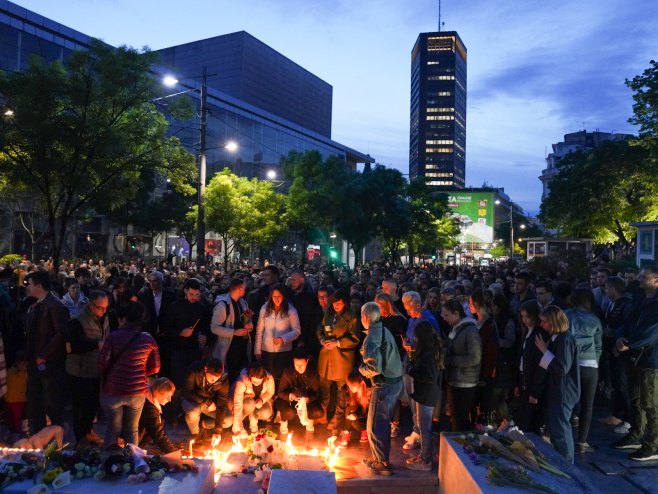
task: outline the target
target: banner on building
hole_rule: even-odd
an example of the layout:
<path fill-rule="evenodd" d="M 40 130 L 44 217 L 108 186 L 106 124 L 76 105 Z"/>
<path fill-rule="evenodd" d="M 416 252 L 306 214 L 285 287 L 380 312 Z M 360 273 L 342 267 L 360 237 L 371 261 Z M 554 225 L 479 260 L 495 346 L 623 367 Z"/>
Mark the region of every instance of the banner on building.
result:
<path fill-rule="evenodd" d="M 449 215 L 458 219 L 460 223 L 461 236 L 460 241 L 463 243 L 493 243 L 494 239 L 494 192 L 467 192 L 451 192 L 447 194 L 448 206 L 450 209 Z"/>

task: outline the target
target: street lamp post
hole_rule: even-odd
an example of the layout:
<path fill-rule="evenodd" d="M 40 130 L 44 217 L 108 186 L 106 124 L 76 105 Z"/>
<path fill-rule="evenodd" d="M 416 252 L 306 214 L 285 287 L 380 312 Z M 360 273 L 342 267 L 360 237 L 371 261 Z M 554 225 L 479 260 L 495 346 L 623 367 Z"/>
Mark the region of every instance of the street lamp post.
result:
<path fill-rule="evenodd" d="M 206 146 L 207 124 L 207 71 L 206 66 L 203 66 L 202 73 L 202 80 L 200 98 L 200 128 L 199 165 L 198 204 L 197 227 L 197 233 L 196 237 L 197 247 L 197 266 L 205 265 L 205 218 L 204 197 L 206 181 Z"/>
<path fill-rule="evenodd" d="M 198 267 L 205 264 L 205 212 L 203 203 L 206 183 L 206 172 L 207 168 L 206 159 L 207 126 L 207 68 L 203 65 L 202 70 L 200 91 L 197 89 L 190 89 L 183 91 L 157 99 L 163 99 L 197 90 L 200 94 L 200 115 L 199 136 L 198 169 L 198 192 L 197 205 L 198 209 L 196 238 L 197 250 L 196 262 Z M 163 80 L 164 84 L 168 86 L 175 86 L 179 81 L 172 76 L 166 76 Z"/>

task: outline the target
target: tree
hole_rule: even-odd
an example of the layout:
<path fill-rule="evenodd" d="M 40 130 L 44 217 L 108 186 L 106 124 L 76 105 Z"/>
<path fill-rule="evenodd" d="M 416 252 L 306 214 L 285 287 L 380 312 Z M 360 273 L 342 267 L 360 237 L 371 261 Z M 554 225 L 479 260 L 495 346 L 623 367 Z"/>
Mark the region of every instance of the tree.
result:
<path fill-rule="evenodd" d="M 237 245 L 245 246 L 255 243 L 266 245 L 271 243 L 287 228 L 284 218 L 284 197 L 276 191 L 271 182 L 239 177 L 227 168 L 212 178 L 206 189 L 204 201 L 207 228 L 221 236 L 224 247 L 224 265 L 227 270 L 230 256 Z"/>
<path fill-rule="evenodd" d="M 407 241 L 410 260 L 412 264 L 417 253 L 432 254 L 440 247 L 450 248 L 457 244 L 456 238 L 459 233 L 459 226 L 455 219 L 445 218 L 446 214 L 449 210 L 446 196 L 436 191 L 426 183 L 424 177 L 418 177 L 410 182 L 407 190 L 407 194 L 412 214 L 412 223 Z"/>
<path fill-rule="evenodd" d="M 299 232 L 302 238 L 301 267 L 306 262 L 306 247 L 308 243 L 311 230 L 316 227 L 331 229 L 335 225 L 332 219 L 334 211 L 341 209 L 340 198 L 337 194 L 337 190 L 345 184 L 349 175 L 348 170 L 343 160 L 334 155 L 323 161 L 319 151 L 309 151 L 305 153 L 292 152 L 286 157 L 282 159 L 281 165 L 285 175 L 291 182 L 286 199 L 286 221 L 291 229 Z"/>
<path fill-rule="evenodd" d="M 607 142 L 589 152 L 573 152 L 564 157 L 559 164 L 560 171 L 551 182 L 549 195 L 542 201 L 540 218 L 547 227 L 558 229 L 561 235 L 569 237 L 586 237 L 600 243 L 618 240 L 622 245 L 629 246 L 630 222 L 655 217 L 647 206 L 647 201 L 653 201 L 651 194 L 654 182 L 655 170 L 647 161 L 647 151 L 640 146 L 635 146 L 625 141 L 620 142 Z"/>
<path fill-rule="evenodd" d="M 195 172 L 194 160 L 182 147 L 177 138 L 166 138 L 167 122 L 150 101 L 158 95 L 155 83 L 148 73 L 150 66 L 156 62 L 156 54 L 147 50 L 139 51 L 127 47 L 113 48 L 93 39 L 88 51 L 75 51 L 62 63 L 46 64 L 34 57 L 25 71 L 0 75 L 0 100 L 13 111 L 13 115 L 0 119 L 0 174 L 13 184 L 23 184 L 35 195 L 41 212 L 46 216 L 53 247 L 53 259 L 58 264 L 70 221 L 81 211 L 101 205 L 110 210 L 117 210 L 134 197 L 145 170 L 156 170 L 169 178 L 174 187 L 185 188 L 185 183 Z"/>
<path fill-rule="evenodd" d="M 652 160 L 658 159 L 658 62 L 651 60 L 649 68 L 644 71 L 642 75 L 638 75 L 631 80 L 626 79 L 625 84 L 634 91 L 633 98 L 635 102 L 633 106 L 633 116 L 629 119 L 629 123 L 640 126 L 639 140 L 635 143 L 641 145 L 647 149 L 652 151 Z"/>

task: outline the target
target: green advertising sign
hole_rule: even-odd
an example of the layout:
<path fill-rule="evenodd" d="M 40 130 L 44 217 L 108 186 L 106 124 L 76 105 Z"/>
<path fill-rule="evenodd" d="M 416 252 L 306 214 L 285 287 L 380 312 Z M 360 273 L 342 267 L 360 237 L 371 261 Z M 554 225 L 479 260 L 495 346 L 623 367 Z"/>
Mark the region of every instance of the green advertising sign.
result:
<path fill-rule="evenodd" d="M 495 200 L 493 192 L 467 192 L 451 192 L 447 194 L 448 200 L 448 205 L 450 209 L 449 215 L 459 219 L 461 231 L 461 242 L 468 243 L 493 243 L 494 239 L 494 202 Z"/>

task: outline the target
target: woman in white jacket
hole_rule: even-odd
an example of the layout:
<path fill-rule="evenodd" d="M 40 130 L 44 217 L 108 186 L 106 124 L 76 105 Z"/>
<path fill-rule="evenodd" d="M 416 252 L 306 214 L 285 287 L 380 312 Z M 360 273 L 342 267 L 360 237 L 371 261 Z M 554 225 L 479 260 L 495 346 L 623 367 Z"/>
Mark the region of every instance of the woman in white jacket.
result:
<path fill-rule="evenodd" d="M 275 391 L 275 385 L 273 376 L 267 372 L 261 362 L 254 362 L 241 372 L 235 384 L 233 400 L 233 434 L 246 434 L 243 427 L 244 419 L 249 417 L 249 431 L 253 433 L 258 432 L 258 420 L 268 421 L 271 417 L 273 412 L 273 399 Z"/>
<path fill-rule="evenodd" d="M 263 361 L 266 370 L 274 376 L 276 382 L 278 382 L 285 368 L 292 367 L 292 358 L 293 342 L 302 334 L 297 310 L 288 301 L 286 297 L 286 289 L 282 284 L 277 284 L 272 288 L 270 297 L 260 310 L 256 331 L 255 342 L 255 358 Z"/>

